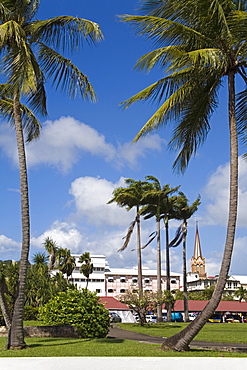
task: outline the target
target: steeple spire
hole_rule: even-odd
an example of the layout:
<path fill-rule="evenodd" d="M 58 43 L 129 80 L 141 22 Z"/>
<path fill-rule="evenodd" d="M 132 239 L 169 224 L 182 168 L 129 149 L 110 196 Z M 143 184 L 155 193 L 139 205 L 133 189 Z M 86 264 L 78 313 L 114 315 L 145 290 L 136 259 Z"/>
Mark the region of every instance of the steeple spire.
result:
<path fill-rule="evenodd" d="M 205 265 L 205 259 L 202 255 L 201 245 L 200 240 L 198 228 L 198 223 L 196 223 L 196 230 L 194 248 L 194 254 L 192 258 L 191 259 L 191 269 L 192 273 L 197 273 L 199 276 L 199 278 L 206 278 Z"/>

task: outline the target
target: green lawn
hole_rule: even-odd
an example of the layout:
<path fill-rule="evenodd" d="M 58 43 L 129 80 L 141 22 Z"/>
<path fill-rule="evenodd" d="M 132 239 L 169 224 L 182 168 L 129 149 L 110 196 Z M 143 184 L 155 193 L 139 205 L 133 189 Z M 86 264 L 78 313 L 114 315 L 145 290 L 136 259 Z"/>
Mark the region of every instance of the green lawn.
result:
<path fill-rule="evenodd" d="M 159 345 L 153 344 L 148 344 L 127 340 L 101 339 L 85 339 L 63 338 L 26 338 L 26 342 L 29 347 L 23 350 L 5 350 L 6 338 L 0 338 L 0 357 L 74 357 L 78 356 L 95 357 L 165 357 L 241 357 L 247 357 L 247 353 L 234 353 L 205 350 L 193 350 L 186 352 L 179 353 L 170 351 L 166 352 L 161 351 Z M 209 324 L 204 327 L 196 339 L 201 340 L 211 340 L 219 342 L 221 341 L 246 342 L 247 338 L 247 324 Z M 180 330 L 187 324 L 183 323 L 173 323 L 171 324 L 163 323 L 157 324 L 147 325 L 143 328 L 136 324 L 120 324 L 122 328 L 157 336 L 169 336 Z M 25 325 L 34 324 L 30 322 L 26 322 Z"/>
<path fill-rule="evenodd" d="M 221 342 L 246 343 L 247 339 L 247 324 L 239 323 L 213 323 L 215 324 L 207 323 L 200 332 L 195 338 L 195 340 Z M 121 328 L 153 336 L 168 337 L 182 330 L 185 326 L 189 325 L 186 323 L 159 323 L 155 324 L 146 324 L 143 328 L 138 324 L 118 324 Z"/>

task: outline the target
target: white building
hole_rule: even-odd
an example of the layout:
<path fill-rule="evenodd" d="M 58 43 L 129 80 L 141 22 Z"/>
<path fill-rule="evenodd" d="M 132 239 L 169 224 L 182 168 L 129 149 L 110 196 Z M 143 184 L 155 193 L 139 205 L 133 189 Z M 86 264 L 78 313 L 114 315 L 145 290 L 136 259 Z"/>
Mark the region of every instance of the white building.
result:
<path fill-rule="evenodd" d="M 89 277 L 88 291 L 96 292 L 100 296 L 107 296 L 114 297 L 124 293 L 129 290 L 138 289 L 138 272 L 137 268 L 128 269 L 118 268 L 110 268 L 107 263 L 104 255 L 90 255 L 93 266 L 93 272 Z M 142 273 L 143 279 L 143 287 L 144 291 L 157 291 L 157 272 L 158 271 L 143 267 Z M 76 260 L 76 266 L 72 274 L 69 278 L 70 281 L 77 285 L 78 289 L 86 287 L 86 278 L 80 271 L 81 264 L 78 262 L 80 255 L 73 254 Z M 181 274 L 175 273 L 171 273 L 171 290 L 180 289 L 181 281 Z M 162 290 L 166 290 L 166 275 L 164 271 L 162 271 Z"/>

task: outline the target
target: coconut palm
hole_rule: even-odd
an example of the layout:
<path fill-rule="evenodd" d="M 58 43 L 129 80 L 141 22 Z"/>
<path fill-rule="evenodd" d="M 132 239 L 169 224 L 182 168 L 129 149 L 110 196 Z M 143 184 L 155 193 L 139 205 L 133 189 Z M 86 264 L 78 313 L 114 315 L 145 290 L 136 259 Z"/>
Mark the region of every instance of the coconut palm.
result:
<path fill-rule="evenodd" d="M 0 2 L 0 47 L 2 55 L 2 73 L 10 89 L 8 93 L 13 99 L 13 123 L 15 128 L 19 162 L 22 223 L 22 248 L 20 264 L 18 288 L 14 308 L 12 322 L 8 339 L 7 348 L 25 348 L 23 329 L 23 315 L 25 290 L 30 242 L 30 232 L 28 186 L 25 152 L 25 145 L 23 112 L 20 100 L 23 96 L 34 111 L 41 114 L 46 114 L 46 97 L 44 85 L 46 79 L 52 78 L 56 88 L 61 87 L 63 91 L 68 91 L 71 97 L 75 96 L 77 92 L 84 98 L 94 100 L 95 96 L 93 89 L 86 76 L 66 58 L 64 58 L 56 49 L 76 49 L 84 38 L 93 42 L 101 39 L 102 35 L 99 27 L 96 23 L 75 17 L 63 16 L 41 21 L 37 20 L 35 16 L 39 7 L 39 0 L 6 0 Z M 40 127 L 37 120 L 27 126 L 27 139 L 31 140 L 39 135 Z"/>
<path fill-rule="evenodd" d="M 169 199 L 169 195 L 177 191 L 179 187 L 174 188 L 170 188 L 168 184 L 162 187 L 158 179 L 153 176 L 146 176 L 146 180 L 151 182 L 152 187 L 144 193 L 142 201 L 144 205 L 140 214 L 145 215 L 143 219 L 148 219 L 152 217 L 156 217 L 157 233 L 157 290 L 161 292 L 162 288 L 161 279 L 161 229 L 160 223 L 162 218 L 166 218 L 170 213 L 170 209 L 168 209 Z M 170 279 L 169 254 L 169 248 L 166 248 L 168 251 L 166 254 L 167 276 L 167 290 L 171 291 L 170 290 Z M 157 322 L 163 322 L 162 311 L 162 306 L 158 304 L 157 307 Z M 171 310 L 169 309 L 169 313 L 169 317 L 168 321 L 171 321 Z M 169 306 L 169 304 L 166 305 Z"/>
<path fill-rule="evenodd" d="M 183 244 L 183 280 L 184 310 L 185 322 L 189 322 L 188 306 L 187 283 L 187 270 L 186 265 L 187 261 L 186 254 L 186 250 L 187 228 L 187 220 L 197 211 L 200 204 L 200 196 L 193 202 L 191 206 L 189 206 L 188 200 L 183 192 L 179 192 L 179 195 L 174 206 L 174 210 L 176 215 L 176 219 L 184 220 L 182 224 L 179 228 L 179 230 L 175 239 L 176 240 L 175 245 L 172 241 L 170 244 L 170 247 L 178 245 L 179 241 L 177 241 L 180 233 L 180 239 Z"/>
<path fill-rule="evenodd" d="M 234 296 L 236 296 L 239 300 L 240 303 L 242 300 L 246 300 L 247 298 L 247 289 L 243 288 L 243 286 L 241 286 L 234 292 Z"/>
<path fill-rule="evenodd" d="M 88 287 L 89 277 L 91 273 L 92 275 L 93 269 L 93 264 L 91 261 L 90 253 L 89 252 L 85 252 L 79 257 L 79 261 L 77 262 L 81 263 L 80 269 L 80 273 L 84 273 L 83 274 L 86 278 L 86 291 Z"/>
<path fill-rule="evenodd" d="M 121 207 L 125 207 L 128 211 L 135 207 L 136 209 L 136 215 L 135 219 L 131 224 L 126 235 L 124 245 L 117 251 L 123 251 L 127 247 L 129 242 L 135 225 L 137 225 L 137 247 L 138 269 L 138 290 L 141 297 L 143 293 L 142 274 L 142 269 L 141 246 L 141 240 L 140 217 L 140 212 L 142 203 L 142 199 L 146 190 L 150 189 L 150 184 L 146 181 L 134 180 L 129 178 L 124 180 L 127 186 L 126 188 L 122 187 L 117 188 L 113 192 L 113 198 L 107 203 L 109 204 L 115 202 Z"/>
<path fill-rule="evenodd" d="M 246 70 L 247 48 L 246 34 L 247 24 L 247 0 L 203 0 L 199 2 L 195 0 L 144 0 L 141 9 L 143 15 L 138 16 L 126 15 L 122 16 L 122 20 L 133 25 L 137 33 L 155 41 L 160 47 L 141 57 L 137 63 L 137 67 L 144 70 L 150 70 L 156 65 L 160 65 L 166 75 L 161 79 L 124 102 L 123 106 L 127 107 L 138 101 L 150 99 L 158 100 L 160 107 L 147 122 L 136 136 L 135 141 L 143 135 L 172 121 L 174 125 L 174 129 L 170 143 L 171 148 L 179 151 L 173 167 L 183 172 L 187 166 L 191 157 L 205 140 L 210 129 L 210 116 L 217 107 L 220 87 L 227 83 L 230 142 L 230 189 L 228 227 L 222 264 L 217 285 L 211 300 L 199 316 L 184 330 L 165 341 L 164 345 L 179 351 L 187 349 L 190 342 L 201 329 L 217 306 L 223 292 L 229 269 L 234 242 L 236 223 L 238 191 L 238 133 L 245 135 L 247 111 L 246 101 L 247 93 L 246 87 L 238 96 L 238 102 L 236 106 L 236 77 L 242 78 L 245 85 L 247 81 Z"/>

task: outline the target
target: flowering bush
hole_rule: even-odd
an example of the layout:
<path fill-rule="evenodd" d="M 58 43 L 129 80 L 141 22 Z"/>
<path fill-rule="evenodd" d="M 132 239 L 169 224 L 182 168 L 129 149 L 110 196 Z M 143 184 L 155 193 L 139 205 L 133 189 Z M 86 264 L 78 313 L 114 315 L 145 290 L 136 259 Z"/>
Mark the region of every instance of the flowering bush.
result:
<path fill-rule="evenodd" d="M 96 294 L 84 289 L 83 291 L 73 290 L 69 290 L 59 293 L 40 309 L 38 318 L 48 325 L 72 325 L 76 326 L 80 336 L 86 338 L 102 338 L 106 336 L 109 330 L 110 320 L 108 310 L 103 306 L 105 305 L 99 303 Z"/>

